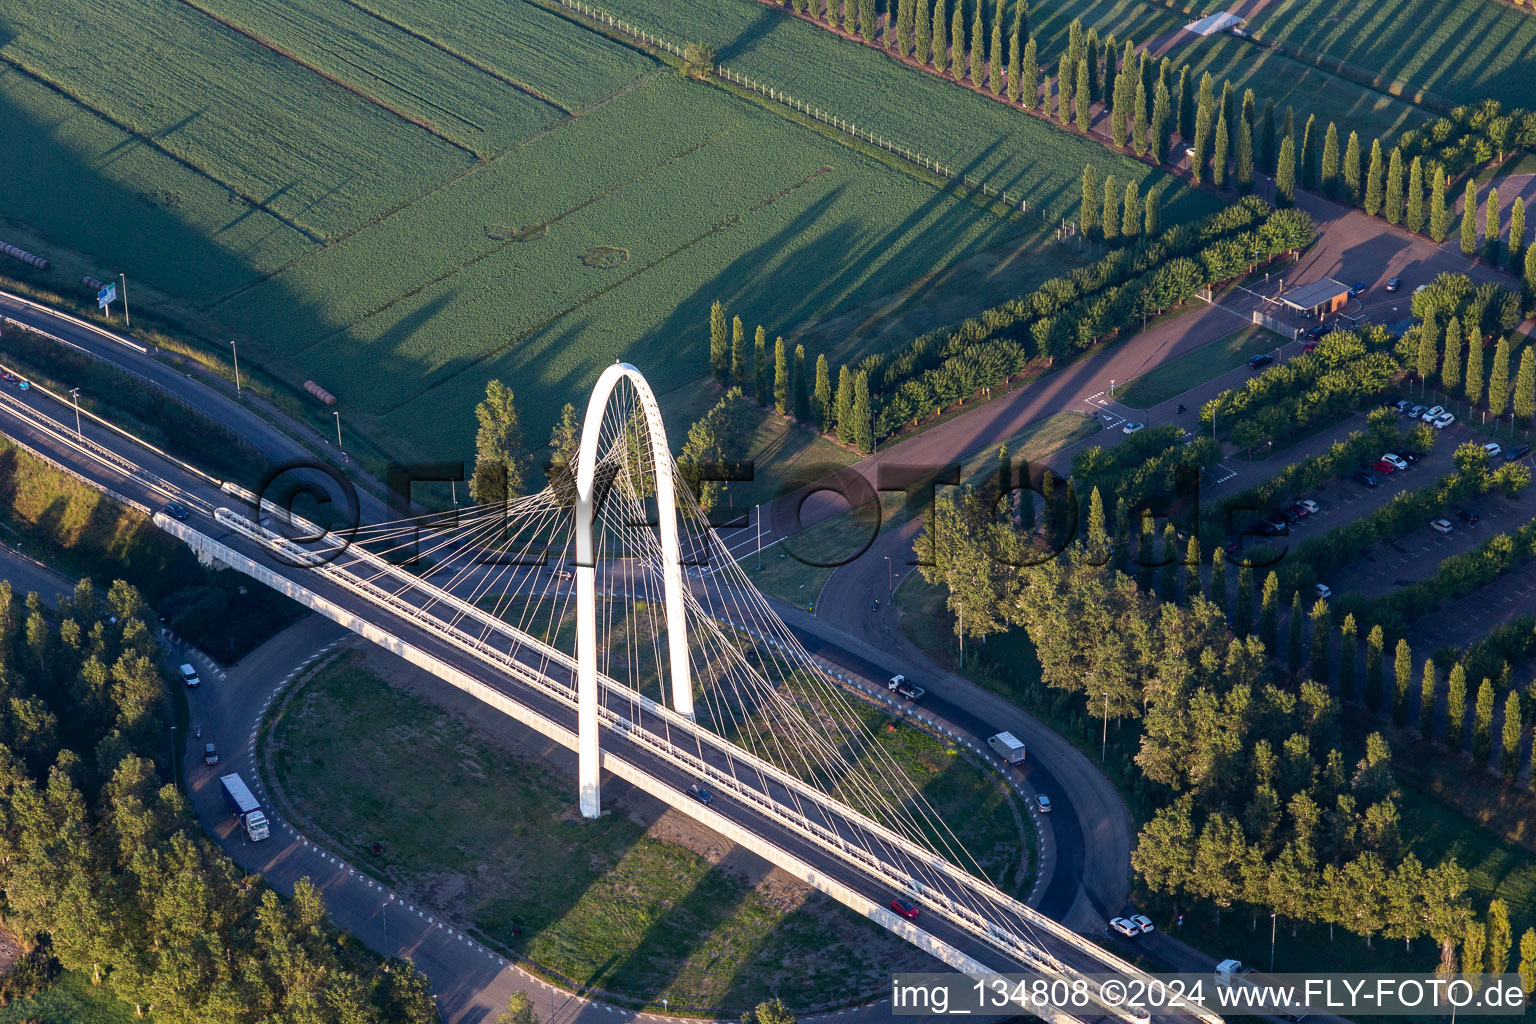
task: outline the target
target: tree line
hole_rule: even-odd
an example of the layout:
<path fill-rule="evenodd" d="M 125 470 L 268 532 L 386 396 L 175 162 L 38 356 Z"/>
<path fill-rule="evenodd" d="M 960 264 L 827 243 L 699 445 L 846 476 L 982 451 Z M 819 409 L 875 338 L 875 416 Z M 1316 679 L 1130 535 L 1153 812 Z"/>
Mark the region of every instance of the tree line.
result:
<path fill-rule="evenodd" d="M 1514 422 L 1530 423 L 1536 412 L 1536 354 L 1528 344 L 1520 349 L 1518 365 L 1512 361 L 1516 353 L 1507 334 L 1500 334 L 1490 353 L 1486 345 L 1491 335 L 1512 330 L 1521 318 L 1519 298 L 1512 292 L 1491 283 L 1474 287 L 1465 274 L 1442 274 L 1413 295 L 1413 313 L 1421 320 L 1403 339 L 1398 349 L 1405 365 L 1427 383 L 1433 379 L 1448 393 L 1460 392 L 1471 407 L 1483 406 L 1496 418 L 1509 414 Z"/>
<path fill-rule="evenodd" d="M 155 618 L 134 589 L 119 581 L 103 596 L 86 579 L 50 615 L 34 593 L 18 602 L 8 583 L 0 583 L 0 881 L 7 924 L 22 938 L 160 1022 L 304 1020 L 313 1022 L 427 1024 L 438 1020 L 427 980 L 405 960 L 381 965 L 350 944 L 329 924 L 319 892 L 301 879 L 290 902 L 243 873 L 202 834 L 175 779 L 168 741 L 173 714 L 150 625 Z"/>

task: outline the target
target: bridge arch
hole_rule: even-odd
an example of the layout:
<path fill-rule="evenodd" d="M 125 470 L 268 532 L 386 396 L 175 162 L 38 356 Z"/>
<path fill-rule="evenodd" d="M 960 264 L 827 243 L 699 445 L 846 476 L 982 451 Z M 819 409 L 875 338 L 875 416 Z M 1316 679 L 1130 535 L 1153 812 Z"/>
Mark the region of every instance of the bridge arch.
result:
<path fill-rule="evenodd" d="M 586 818 L 600 815 L 597 652 L 595 505 L 597 451 L 605 410 L 614 390 L 626 379 L 634 389 L 647 426 L 653 460 L 662 560 L 664 610 L 669 654 L 669 676 L 673 710 L 692 719 L 694 713 L 688 653 L 673 465 L 660 412 L 652 391 L 640 371 L 628 363 L 615 363 L 604 370 L 594 387 L 586 410 L 576 458 L 574 527 L 576 544 L 578 745 L 580 809 Z"/>

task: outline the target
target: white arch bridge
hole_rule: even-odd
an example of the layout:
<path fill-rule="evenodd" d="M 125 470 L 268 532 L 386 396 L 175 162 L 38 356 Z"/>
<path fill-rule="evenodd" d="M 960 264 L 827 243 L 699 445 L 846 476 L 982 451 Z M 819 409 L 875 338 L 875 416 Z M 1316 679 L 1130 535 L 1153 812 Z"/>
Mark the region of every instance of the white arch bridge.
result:
<path fill-rule="evenodd" d="M 589 818 L 600 813 L 600 773 L 623 779 L 760 855 L 968 975 L 1030 970 L 1069 980 L 1092 972 L 1146 977 L 1138 968 L 1030 908 L 999 888 L 889 755 L 876 733 L 880 715 L 851 697 L 811 659 L 730 558 L 687 487 L 680 487 L 654 397 L 637 369 L 618 363 L 602 373 L 588 407 L 572 472 L 556 472 L 546 490 L 509 501 L 367 525 L 345 539 L 256 500 L 256 495 L 180 464 L 194 476 L 173 480 L 4 395 L 2 409 L 70 456 L 109 468 L 153 503 L 176 499 L 202 515 L 180 522 L 159 512 L 155 522 L 200 552 L 285 593 L 579 753 L 579 806 Z M 1043 1014 L 1055 1021 L 1114 1019 L 1140 1024 L 1146 1012 L 1096 1004 L 1091 1010 L 1054 1008 Z M 887 909 L 898 894 L 922 912 L 911 922 Z M 705 785 L 715 799 L 707 804 L 688 794 L 691 784 Z M 715 572 L 684 574 L 689 562 L 708 563 Z M 1211 1011 L 1183 1011 L 1220 1024 Z"/>

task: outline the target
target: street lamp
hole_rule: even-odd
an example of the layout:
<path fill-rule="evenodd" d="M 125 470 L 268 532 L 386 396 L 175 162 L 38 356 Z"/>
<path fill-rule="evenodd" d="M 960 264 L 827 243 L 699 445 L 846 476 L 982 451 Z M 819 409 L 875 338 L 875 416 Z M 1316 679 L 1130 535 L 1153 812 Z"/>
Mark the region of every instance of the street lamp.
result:
<path fill-rule="evenodd" d="M 333 415 L 335 418 L 338 450 L 342 449 L 342 444 L 341 431 L 339 417 L 339 411 L 333 411 Z"/>
<path fill-rule="evenodd" d="M 1101 766 L 1107 759 L 1107 728 L 1108 706 L 1108 691 L 1103 691 L 1104 703 L 1103 726 L 1103 733 L 1101 741 Z"/>
<path fill-rule="evenodd" d="M 888 601 L 893 595 L 893 583 L 892 576 L 893 568 L 890 560 L 890 556 L 884 556 L 887 563 L 888 591 Z"/>
<path fill-rule="evenodd" d="M 1277 913 L 1273 911 L 1271 915 L 1272 921 L 1272 934 L 1271 951 L 1270 974 L 1274 973 L 1276 925 Z"/>
<path fill-rule="evenodd" d="M 83 433 L 81 427 L 81 423 L 80 412 L 78 403 L 79 387 L 69 389 L 69 393 L 72 397 L 77 421 L 77 439 L 83 440 Z"/>
<path fill-rule="evenodd" d="M 131 327 L 131 322 L 126 294 L 126 279 L 125 274 L 121 273 L 119 275 L 122 287 L 122 293 L 125 322 L 125 328 Z"/>
<path fill-rule="evenodd" d="M 171 739 L 170 748 L 170 771 L 172 778 L 173 785 L 178 785 L 178 781 L 176 776 L 175 739 L 176 727 L 173 722 L 170 728 Z"/>
<path fill-rule="evenodd" d="M 241 392 L 241 380 L 238 362 L 238 352 L 236 342 L 232 339 L 230 342 L 232 348 L 234 365 L 235 381 L 237 388 L 237 395 Z"/>
<path fill-rule="evenodd" d="M 762 568 L 761 555 L 762 551 L 761 538 L 761 507 L 759 503 L 755 508 L 757 548 L 757 570 L 761 572 Z"/>

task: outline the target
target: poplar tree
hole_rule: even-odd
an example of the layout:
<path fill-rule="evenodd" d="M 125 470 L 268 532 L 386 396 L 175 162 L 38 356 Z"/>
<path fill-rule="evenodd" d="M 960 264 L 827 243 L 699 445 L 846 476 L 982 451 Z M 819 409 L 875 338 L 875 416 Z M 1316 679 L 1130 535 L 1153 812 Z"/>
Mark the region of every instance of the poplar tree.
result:
<path fill-rule="evenodd" d="M 1007 100 L 1011 103 L 1018 103 L 1021 96 L 1022 51 L 1023 42 L 1016 26 L 1010 37 L 1006 89 Z"/>
<path fill-rule="evenodd" d="M 1310 190 L 1315 190 L 1318 186 L 1316 162 L 1316 152 L 1317 140 L 1315 134 L 1316 116 L 1309 114 L 1303 133 L 1301 145 L 1297 157 L 1301 187 Z"/>
<path fill-rule="evenodd" d="M 1176 601 L 1178 594 L 1178 580 L 1179 558 L 1177 550 L 1177 532 L 1173 522 L 1168 522 L 1165 526 L 1162 543 L 1162 555 L 1164 562 L 1161 572 L 1158 589 L 1159 598 L 1166 602 Z"/>
<path fill-rule="evenodd" d="M 1502 232 L 1501 225 L 1501 207 L 1498 189 L 1495 185 L 1489 189 L 1484 208 L 1484 238 L 1486 257 L 1489 263 L 1496 267 L 1500 263 L 1499 252 Z"/>
<path fill-rule="evenodd" d="M 1129 238 L 1133 238 L 1139 234 L 1142 226 L 1141 216 L 1141 206 L 1137 181 L 1133 179 L 1127 182 L 1124 197 L 1124 204 L 1121 219 L 1121 236 Z"/>
<path fill-rule="evenodd" d="M 1462 361 L 1461 356 L 1462 338 L 1459 318 L 1452 316 L 1447 325 L 1444 344 L 1444 356 L 1441 371 L 1441 383 L 1448 392 L 1453 391 L 1462 385 Z"/>
<path fill-rule="evenodd" d="M 1048 121 L 1053 118 L 1053 106 L 1054 95 L 1052 85 L 1052 80 L 1048 74 L 1042 82 L 1041 99 L 1041 116 Z"/>
<path fill-rule="evenodd" d="M 1410 232 L 1421 233 L 1424 227 L 1423 191 L 1424 186 L 1422 157 L 1415 156 L 1410 166 L 1404 225 Z"/>
<path fill-rule="evenodd" d="M 1259 629 L 1259 638 L 1272 657 L 1278 654 L 1278 618 L 1279 582 L 1277 574 L 1271 569 L 1265 580 L 1261 597 Z"/>
<path fill-rule="evenodd" d="M 812 408 L 807 378 L 806 355 L 803 344 L 798 344 L 795 349 L 791 373 L 791 406 L 795 419 L 801 423 L 812 425 Z"/>
<path fill-rule="evenodd" d="M 1175 109 L 1177 117 L 1176 132 L 1183 144 L 1188 146 L 1193 135 L 1194 112 L 1187 65 L 1181 66 L 1175 90 Z"/>
<path fill-rule="evenodd" d="M 1111 34 L 1105 37 L 1104 48 L 1104 74 L 1102 90 L 1103 99 L 1106 105 L 1112 107 L 1116 88 L 1119 80 L 1118 67 L 1119 53 L 1114 36 Z"/>
<path fill-rule="evenodd" d="M 1356 686 L 1356 670 L 1358 654 L 1358 628 L 1354 615 L 1348 612 L 1341 627 L 1341 637 L 1339 655 L 1337 688 L 1343 699 L 1349 701 L 1354 699 Z"/>
<path fill-rule="evenodd" d="M 896 28 L 896 47 L 898 55 L 904 59 L 912 55 L 913 30 L 915 23 L 915 0 L 898 0 L 898 10 Z"/>
<path fill-rule="evenodd" d="M 1111 109 L 1110 132 L 1111 142 L 1117 147 L 1123 148 L 1128 141 L 1129 135 L 1130 113 L 1131 102 L 1128 97 L 1130 77 L 1122 73 L 1117 79 L 1111 99 Z"/>
<path fill-rule="evenodd" d="M 877 17 L 875 7 L 875 0 L 860 0 L 859 9 L 859 33 L 866 43 L 873 43 L 877 30 Z"/>
<path fill-rule="evenodd" d="M 791 385 L 788 353 L 783 337 L 778 335 L 775 342 L 774 355 L 774 372 L 773 395 L 775 412 L 786 417 L 790 412 Z"/>
<path fill-rule="evenodd" d="M 1061 57 L 1058 66 L 1057 85 L 1057 118 L 1062 125 L 1070 125 L 1072 118 L 1073 81 L 1075 70 L 1069 55 L 1064 53 Z"/>
<path fill-rule="evenodd" d="M 951 18 L 949 35 L 950 53 L 948 66 L 950 75 L 958 81 L 964 77 L 966 68 L 965 53 L 965 41 L 964 0 L 955 0 L 955 5 Z"/>
<path fill-rule="evenodd" d="M 1492 738 L 1491 733 L 1494 704 L 1493 686 L 1491 679 L 1484 677 L 1478 689 L 1474 704 L 1473 737 L 1473 750 L 1475 765 L 1479 768 L 1485 767 L 1491 753 Z"/>
<path fill-rule="evenodd" d="M 1340 194 L 1340 160 L 1338 135 L 1336 125 L 1330 121 L 1326 134 L 1321 158 L 1320 181 L 1324 193 L 1332 198 L 1338 198 Z"/>
<path fill-rule="evenodd" d="M 1233 627 L 1235 635 L 1240 638 L 1246 638 L 1252 630 L 1253 616 L 1253 587 L 1252 570 L 1249 565 L 1240 563 L 1237 574 Z M 1172 529 L 1171 522 L 1168 529 Z"/>
<path fill-rule="evenodd" d="M 1085 236 L 1091 238 L 1099 223 L 1102 194 L 1099 185 L 1096 168 L 1090 163 L 1084 166 L 1081 184 L 1081 202 L 1079 214 L 1079 228 Z"/>
<path fill-rule="evenodd" d="M 1142 593 L 1151 595 L 1154 576 L 1155 551 L 1154 546 L 1153 517 L 1149 514 L 1141 518 L 1141 530 L 1137 550 L 1137 584 Z"/>
<path fill-rule="evenodd" d="M 1114 174 L 1107 174 L 1104 179 L 1101 221 L 1102 236 L 1107 241 L 1112 242 L 1118 237 L 1120 224 L 1119 213 L 1120 194 Z"/>
<path fill-rule="evenodd" d="M 1406 640 L 1400 638 L 1395 649 L 1394 672 L 1394 689 L 1392 713 L 1393 722 L 1399 727 L 1407 722 L 1408 697 L 1412 683 L 1411 650 Z"/>
<path fill-rule="evenodd" d="M 1211 579 L 1207 599 L 1225 614 L 1229 606 L 1229 598 L 1227 581 L 1225 552 L 1222 548 L 1217 547 L 1213 550 L 1211 564 Z"/>
<path fill-rule="evenodd" d="M 815 382 L 814 413 L 819 430 L 824 433 L 829 432 L 833 424 L 834 409 L 828 361 L 824 353 L 818 355 L 815 366 Z"/>
<path fill-rule="evenodd" d="M 977 0 L 971 28 L 969 52 L 969 71 L 971 84 L 978 89 L 983 85 L 983 72 L 982 67 L 985 54 L 984 20 L 982 13 L 983 0 Z"/>
<path fill-rule="evenodd" d="M 1380 712 L 1385 693 L 1384 666 L 1384 633 L 1381 626 L 1378 624 L 1373 626 L 1368 634 L 1366 642 L 1366 665 L 1364 701 L 1368 709 L 1373 713 Z"/>
<path fill-rule="evenodd" d="M 1133 124 L 1131 130 L 1131 143 L 1133 152 L 1139 157 L 1144 156 L 1147 151 L 1148 121 L 1148 100 L 1146 84 L 1142 76 L 1138 75 L 1135 84 L 1135 97 L 1133 113 Z"/>
<path fill-rule="evenodd" d="M 1501 771 L 1506 782 L 1513 781 L 1518 771 L 1520 750 L 1523 728 L 1521 717 L 1521 705 L 1518 693 L 1512 688 L 1506 696 L 1501 736 Z"/>
<path fill-rule="evenodd" d="M 1366 180 L 1363 208 L 1368 215 L 1375 216 L 1381 211 L 1383 199 L 1384 169 L 1380 139 L 1373 141 Z"/>
<path fill-rule="evenodd" d="M 1445 741 L 1452 753 L 1459 753 L 1463 747 L 1467 693 L 1467 681 L 1464 666 L 1458 662 L 1452 669 L 1448 677 Z"/>
<path fill-rule="evenodd" d="M 749 386 L 750 382 L 747 378 L 747 351 L 744 327 L 740 317 L 735 315 L 732 320 L 730 356 L 730 375 L 732 383 Z"/>
<path fill-rule="evenodd" d="M 1025 40 L 1031 39 L 1032 35 L 1028 12 L 1028 0 L 1016 0 L 1014 10 L 1014 17 L 1013 32 Z"/>
<path fill-rule="evenodd" d="M 1273 175 L 1277 170 L 1278 153 L 1275 118 L 1275 105 L 1272 98 L 1267 98 L 1263 108 L 1257 139 L 1259 165 L 1265 173 Z"/>
<path fill-rule="evenodd" d="M 1341 172 L 1343 177 L 1345 192 L 1351 204 L 1359 206 L 1362 198 L 1361 179 L 1361 154 L 1358 134 L 1352 130 L 1346 148 Z"/>
<path fill-rule="evenodd" d="M 1522 349 L 1512 403 L 1512 411 L 1516 419 L 1522 422 L 1529 423 L 1536 410 L 1536 354 L 1530 344 Z"/>
<path fill-rule="evenodd" d="M 1156 86 L 1150 130 L 1149 150 L 1154 161 L 1160 164 L 1167 158 L 1169 142 L 1169 123 L 1171 115 L 1171 97 L 1166 83 L 1160 79 Z"/>
<path fill-rule="evenodd" d="M 1418 720 L 1420 736 L 1425 743 L 1433 740 L 1434 730 L 1437 683 L 1436 669 L 1432 659 L 1426 659 L 1423 668 L 1420 689 L 1420 698 Z"/>
<path fill-rule="evenodd" d="M 1427 381 L 1437 370 L 1439 358 L 1438 343 L 1439 339 L 1438 332 L 1431 320 L 1421 324 L 1418 332 L 1419 340 L 1415 362 L 1415 369 L 1422 381 Z"/>
<path fill-rule="evenodd" d="M 1227 119 L 1218 113 L 1215 130 L 1215 139 L 1212 157 L 1212 183 L 1219 189 L 1225 187 L 1229 139 Z"/>
<path fill-rule="evenodd" d="M 839 371 L 838 380 L 834 402 L 834 411 L 836 434 L 838 440 L 846 444 L 851 444 L 854 439 L 854 419 L 853 415 L 854 395 L 854 374 L 846 364 L 842 364 Z"/>
<path fill-rule="evenodd" d="M 1005 0 L 999 0 L 993 21 L 991 32 L 989 55 L 989 81 L 992 93 L 997 97 L 1004 93 L 1004 71 L 1006 63 L 1004 53 L 1004 31 L 1003 27 Z"/>
<path fill-rule="evenodd" d="M 1384 216 L 1388 222 L 1395 225 L 1402 221 L 1404 196 L 1404 170 L 1400 149 L 1394 148 L 1391 153 L 1388 166 L 1384 199 Z"/>
<path fill-rule="evenodd" d="M 1500 898 L 1494 898 L 1490 902 L 1487 918 L 1486 971 L 1491 974 L 1506 974 L 1510 968 L 1510 956 L 1513 944 L 1513 935 L 1506 902 Z M 1490 691 L 1490 702 L 1493 697 Z"/>
<path fill-rule="evenodd" d="M 1470 406 L 1477 406 L 1483 395 L 1485 378 L 1484 365 L 1484 349 L 1480 338 L 1474 335 L 1466 338 L 1468 349 L 1465 367 L 1465 395 Z"/>
<path fill-rule="evenodd" d="M 856 371 L 853 378 L 854 396 L 851 412 L 853 420 L 851 433 L 854 445 L 862 453 L 869 454 L 873 447 L 873 431 L 872 410 L 867 375 L 864 371 Z"/>
<path fill-rule="evenodd" d="M 1090 131 L 1092 119 L 1090 91 L 1085 87 L 1089 79 L 1089 65 L 1087 59 L 1083 58 L 1079 60 L 1075 81 L 1079 84 L 1075 96 L 1075 124 L 1079 131 L 1086 134 Z"/>
<path fill-rule="evenodd" d="M 942 73 L 948 65 L 947 49 L 949 44 L 948 27 L 948 0 L 934 0 L 931 21 L 931 63 L 935 70 Z"/>
<path fill-rule="evenodd" d="M 1296 185 L 1295 176 L 1295 152 L 1294 141 L 1289 135 L 1281 139 L 1275 175 L 1276 191 L 1280 201 L 1278 205 L 1285 207 L 1294 206 Z"/>
<path fill-rule="evenodd" d="M 1325 686 L 1329 685 L 1332 672 L 1330 657 L 1330 613 L 1327 600 L 1319 596 L 1309 614 L 1312 630 L 1312 645 L 1309 664 L 1311 678 Z"/>
<path fill-rule="evenodd" d="M 1144 202 L 1144 222 L 1143 233 L 1145 237 L 1155 238 L 1161 233 L 1160 214 L 1160 188 L 1154 185 L 1149 191 Z"/>
<path fill-rule="evenodd" d="M 709 346 L 711 370 L 719 380 L 724 381 L 729 373 L 730 361 L 730 346 L 728 328 L 723 303 L 717 300 L 712 303 L 710 311 L 710 342 Z"/>
<path fill-rule="evenodd" d="M 1449 213 L 1446 201 L 1446 184 L 1444 174 L 1438 164 L 1430 164 L 1429 171 L 1431 181 L 1430 190 L 1430 237 L 1438 244 L 1444 241 L 1448 233 L 1449 223 Z"/>
<path fill-rule="evenodd" d="M 1184 603 L 1189 603 L 1202 594 L 1203 584 L 1201 577 L 1201 556 L 1198 538 L 1192 533 L 1188 542 L 1184 559 Z"/>
<path fill-rule="evenodd" d="M 1100 102 L 1104 100 L 1102 69 L 1103 50 L 1096 29 L 1090 29 L 1085 35 L 1083 56 L 1088 62 L 1089 72 L 1086 79 L 1088 86 L 1088 94 L 1091 102 Z"/>
<path fill-rule="evenodd" d="M 1523 197 L 1516 196 L 1512 204 L 1511 217 L 1507 248 L 1507 266 L 1512 273 L 1519 274 L 1523 267 L 1525 250 L 1526 212 Z"/>
<path fill-rule="evenodd" d="M 928 0 L 917 0 L 915 16 L 915 60 L 922 65 L 928 65 L 932 59 L 933 22 Z"/>
<path fill-rule="evenodd" d="M 1290 673 L 1294 675 L 1300 670 L 1304 653 L 1305 619 L 1300 592 L 1294 592 L 1290 609 L 1287 663 Z"/>
<path fill-rule="evenodd" d="M 1039 98 L 1039 71 L 1036 41 L 1032 38 L 1026 43 L 1021 71 L 1021 95 L 1025 108 L 1031 110 L 1035 109 Z"/>
<path fill-rule="evenodd" d="M 1502 416 L 1508 407 L 1509 394 L 1510 347 L 1507 337 L 1501 337 L 1497 343 L 1490 374 L 1488 385 L 1487 402 L 1490 413 L 1496 417 Z"/>
<path fill-rule="evenodd" d="M 753 397 L 760 404 L 768 404 L 770 391 L 770 370 L 767 360 L 767 349 L 766 334 L 762 325 L 758 325 L 754 336 L 753 359 Z"/>
<path fill-rule="evenodd" d="M 1460 244 L 1462 253 L 1469 257 L 1475 254 L 1476 246 L 1476 220 L 1477 206 L 1475 180 L 1469 179 L 1466 186 L 1460 232 Z"/>

